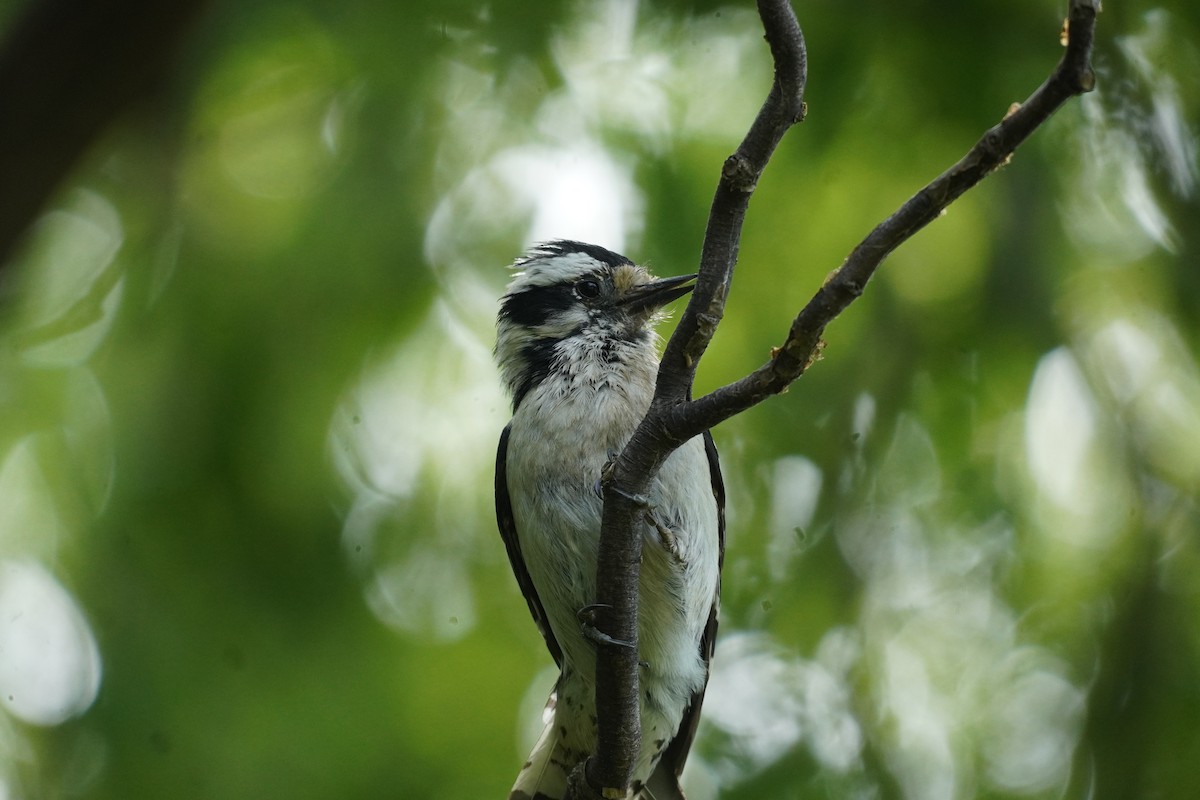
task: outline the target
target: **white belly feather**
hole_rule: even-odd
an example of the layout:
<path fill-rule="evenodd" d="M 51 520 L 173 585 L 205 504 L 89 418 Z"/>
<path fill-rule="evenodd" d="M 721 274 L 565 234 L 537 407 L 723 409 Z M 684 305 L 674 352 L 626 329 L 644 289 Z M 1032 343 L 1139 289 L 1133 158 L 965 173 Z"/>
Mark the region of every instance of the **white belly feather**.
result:
<path fill-rule="evenodd" d="M 649 404 L 654 372 L 645 369 L 639 381 L 617 383 L 600 374 L 545 381 L 526 396 L 511 423 L 507 465 L 508 487 L 522 555 L 564 655 L 564 675 L 554 725 L 579 740 L 561 743 L 571 752 L 586 753 L 594 746 L 594 644 L 585 638 L 576 611 L 595 602 L 596 564 L 602 505 L 597 483 L 610 454 L 623 448 Z M 698 647 L 717 590 L 718 534 L 717 510 L 702 439 L 696 436 L 669 456 L 648 493 L 652 515 L 672 533 L 674 549 L 668 552 L 653 524 L 645 523 L 639 609 L 639 658 L 646 664 L 641 673 L 643 751 L 634 780 L 646 780 L 663 744 L 673 737 L 693 693 L 703 687 L 707 671 Z"/>

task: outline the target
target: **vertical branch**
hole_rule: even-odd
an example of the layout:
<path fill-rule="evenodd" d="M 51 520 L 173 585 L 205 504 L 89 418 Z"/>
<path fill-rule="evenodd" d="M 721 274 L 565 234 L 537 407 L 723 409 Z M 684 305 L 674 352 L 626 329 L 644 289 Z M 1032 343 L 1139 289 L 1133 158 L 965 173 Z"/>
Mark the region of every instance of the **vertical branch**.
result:
<path fill-rule="evenodd" d="M 597 749 L 586 770 L 587 783 L 603 797 L 624 797 L 641 745 L 639 704 L 637 607 L 642 543 L 635 524 L 639 509 L 635 498 L 645 493 L 663 461 L 683 441 L 667 436 L 663 416 L 689 397 L 696 366 L 721 319 L 736 259 L 743 221 L 752 192 L 783 134 L 804 116 L 803 94 L 806 78 L 806 54 L 802 32 L 788 0 L 759 0 L 758 9 L 775 64 L 774 82 L 767 99 L 740 146 L 724 165 L 710 212 L 696 288 L 664 355 L 652 408 L 621 455 L 604 486 L 604 509 L 598 561 L 597 602 L 604 614 L 603 629 L 615 639 L 631 643 L 633 647 L 609 646 L 598 649 L 596 671 Z"/>
<path fill-rule="evenodd" d="M 867 235 L 794 320 L 786 340 L 769 362 L 747 376 L 697 400 L 689 400 L 695 369 L 723 314 L 749 198 L 783 133 L 804 115 L 805 54 L 803 37 L 786 0 L 760 0 L 759 9 L 775 61 L 775 80 L 767 100 L 739 149 L 725 162 L 710 213 L 695 292 L 665 352 L 652 407 L 604 481 L 604 508 L 597 579 L 597 600 L 608 613 L 600 621 L 608 635 L 634 645 L 601 647 L 597 654 L 598 747 L 587 763 L 587 785 L 568 797 L 624 797 L 640 747 L 638 696 L 637 612 L 641 541 L 634 533 L 638 496 L 646 493 L 655 474 L 674 447 L 787 387 L 817 357 L 824 328 L 864 291 L 865 285 L 889 253 L 942 213 L 949 204 L 1008 161 L 1015 149 L 1071 97 L 1091 90 L 1094 80 L 1090 59 L 1099 0 L 1071 0 L 1066 53 L 1046 82 L 981 138 L 960 161 L 927 185 Z"/>
<path fill-rule="evenodd" d="M 664 352 L 655 401 L 673 405 L 688 398 L 699 360 L 712 338 L 721 319 L 737 259 L 742 227 L 751 196 L 769 160 L 785 133 L 805 116 L 804 92 L 807 76 L 807 57 L 803 34 L 788 0 L 759 0 L 758 9 L 774 62 L 774 81 L 767 98 L 739 147 L 724 163 L 711 207 L 702 248 L 697 284 L 686 309 Z"/>

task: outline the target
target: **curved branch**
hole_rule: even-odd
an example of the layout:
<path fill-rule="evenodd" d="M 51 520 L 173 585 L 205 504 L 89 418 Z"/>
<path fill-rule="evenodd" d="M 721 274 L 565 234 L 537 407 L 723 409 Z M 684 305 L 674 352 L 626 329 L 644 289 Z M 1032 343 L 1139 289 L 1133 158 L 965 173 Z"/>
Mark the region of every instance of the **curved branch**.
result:
<path fill-rule="evenodd" d="M 1068 99 L 1092 90 L 1095 78 L 1090 62 L 1099 0 L 1072 0 L 1066 29 L 1069 35 L 1066 51 L 1053 73 L 1023 104 L 1013 107 L 1000 123 L 989 129 L 962 159 L 915 194 L 857 245 L 839 268 L 833 272 L 793 322 L 785 342 L 773 352 L 771 360 L 746 377 L 676 409 L 672 419 L 672 437 L 683 441 L 787 388 L 818 357 L 825 328 L 860 295 L 878 267 L 891 252 L 940 215 L 956 199 L 1009 161 L 1015 150 Z"/>
<path fill-rule="evenodd" d="M 750 196 L 783 134 L 804 115 L 803 94 L 806 77 L 806 53 L 802 33 L 788 0 L 759 0 L 758 8 L 776 68 L 772 89 L 741 145 L 725 162 L 710 212 L 697 283 L 688 306 L 665 351 L 651 410 L 621 454 L 604 484 L 604 508 L 598 560 L 597 605 L 607 612 L 600 621 L 607 634 L 615 639 L 633 643 L 634 647 L 599 647 L 597 654 L 596 674 L 597 750 L 586 766 L 586 783 L 604 797 L 624 797 L 641 744 L 638 693 L 637 611 L 642 539 L 635 534 L 636 496 L 643 493 L 669 453 L 684 440 L 670 436 L 663 417 L 689 398 L 696 365 L 720 322 L 737 255 L 741 229 Z M 575 796 L 585 793 L 576 787 Z"/>
<path fill-rule="evenodd" d="M 742 226 L 750 198 L 772 154 L 788 129 L 803 119 L 805 112 L 803 97 L 807 76 L 807 57 L 803 34 L 788 0 L 765 0 L 757 4 L 774 62 L 774 81 L 767 98 L 739 147 L 724 163 L 711 208 L 701 253 L 698 279 L 686 309 L 664 352 L 655 401 L 674 406 L 688 398 L 698 362 L 709 343 L 722 317 L 737 258 Z"/>
<path fill-rule="evenodd" d="M 634 535 L 635 497 L 644 493 L 668 454 L 685 441 L 788 387 L 818 355 L 824 328 L 856 298 L 887 255 L 938 216 L 952 202 L 1006 162 L 1021 143 L 1071 97 L 1091 90 L 1094 80 L 1090 59 L 1099 0 L 1071 0 L 1067 52 L 1050 77 L 1030 98 L 989 131 L 959 162 L 926 186 L 877 227 L 854 249 L 795 319 L 786 340 L 768 363 L 744 378 L 696 400 L 688 400 L 696 366 L 723 315 L 748 201 L 773 151 L 788 128 L 803 118 L 806 60 L 803 36 L 786 0 L 759 0 L 758 6 L 775 63 L 775 80 L 769 96 L 740 147 L 725 163 L 710 212 L 696 289 L 665 351 L 652 406 L 605 480 L 603 519 L 598 566 L 597 601 L 608 612 L 602 626 L 613 638 L 635 643 L 635 647 L 604 647 L 597 652 L 596 696 L 599 739 L 595 756 L 587 762 L 587 783 L 602 796 L 623 796 L 640 746 L 638 705 L 637 602 L 642 540 Z"/>

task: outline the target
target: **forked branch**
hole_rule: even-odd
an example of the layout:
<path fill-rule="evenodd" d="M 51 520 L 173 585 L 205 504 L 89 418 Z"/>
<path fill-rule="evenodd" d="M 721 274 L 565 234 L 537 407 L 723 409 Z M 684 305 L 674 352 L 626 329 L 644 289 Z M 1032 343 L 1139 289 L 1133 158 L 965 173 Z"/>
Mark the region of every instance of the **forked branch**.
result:
<path fill-rule="evenodd" d="M 598 559 L 597 607 L 609 611 L 601 623 L 610 637 L 635 644 L 634 648 L 599 647 L 596 670 L 597 750 L 586 766 L 586 788 L 577 774 L 569 799 L 576 800 L 590 796 L 624 797 L 640 747 L 637 632 L 637 612 L 642 538 L 633 534 L 638 509 L 633 499 L 644 492 L 666 456 L 685 439 L 672 439 L 662 418 L 689 398 L 696 365 L 719 324 L 736 262 L 742 224 L 751 193 L 783 134 L 804 115 L 803 93 L 806 79 L 806 53 L 800 28 L 788 0 L 758 0 L 758 9 L 775 64 L 775 76 L 769 96 L 737 151 L 726 160 L 712 205 L 703 246 L 698 280 L 687 309 L 665 352 L 652 409 L 616 463 L 604 492 L 604 509 Z"/>
<path fill-rule="evenodd" d="M 825 328 L 862 293 L 871 276 L 890 253 L 939 216 L 956 199 L 1009 161 L 1014 151 L 1068 99 L 1092 90 L 1094 83 L 1091 56 L 1099 0 L 1072 0 L 1065 32 L 1068 36 L 1065 54 L 1051 75 L 1025 102 L 1012 108 L 999 123 L 987 131 L 963 158 L 916 193 L 861 241 L 796 317 L 784 343 L 773 351 L 772 358 L 753 373 L 700 399 L 674 408 L 670 418 L 672 437 L 683 441 L 782 391 L 805 371 L 817 354 Z"/>
<path fill-rule="evenodd" d="M 807 76 L 807 56 L 802 32 L 788 0 L 773 0 L 757 4 L 774 62 L 774 80 L 767 98 L 739 147 L 724 163 L 710 212 L 701 254 L 698 280 L 687 307 L 664 353 L 655 402 L 673 406 L 688 398 L 698 362 L 709 343 L 722 317 L 737 258 L 742 226 L 751 195 L 779 142 L 790 127 L 803 119 L 805 112 L 803 97 Z"/>
<path fill-rule="evenodd" d="M 741 229 L 751 193 L 783 134 L 804 116 L 803 94 L 806 80 L 806 53 L 801 29 L 787 0 L 759 0 L 758 8 L 775 65 L 775 78 L 768 98 L 737 151 L 725 161 L 710 212 L 695 291 L 665 351 L 653 405 L 616 462 L 606 486 L 597 578 L 598 604 L 608 612 L 602 623 L 609 636 L 636 644 L 641 537 L 635 535 L 636 497 L 645 493 L 664 460 L 678 445 L 789 386 L 816 359 L 825 327 L 858 297 L 886 256 L 941 214 L 949 204 L 1009 160 L 1013 152 L 1069 98 L 1091 90 L 1094 82 L 1090 61 L 1099 0 L 1070 0 L 1067 51 L 1047 81 L 992 129 L 956 164 L 929 183 L 869 233 L 830 276 L 795 319 L 783 344 L 774 350 L 769 361 L 749 375 L 696 400 L 689 399 L 696 366 L 720 322 L 737 258 Z M 596 699 L 598 722 L 598 749 L 586 767 L 587 794 L 623 798 L 640 745 L 638 702 L 638 657 L 636 648 L 608 647 L 597 651 Z"/>

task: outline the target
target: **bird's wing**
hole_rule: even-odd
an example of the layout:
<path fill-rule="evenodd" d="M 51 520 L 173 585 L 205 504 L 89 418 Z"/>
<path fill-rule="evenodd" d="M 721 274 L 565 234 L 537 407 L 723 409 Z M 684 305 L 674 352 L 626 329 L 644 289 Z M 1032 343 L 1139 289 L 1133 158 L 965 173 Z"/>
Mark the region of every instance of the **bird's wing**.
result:
<path fill-rule="evenodd" d="M 682 772 L 697 730 L 707 682 L 707 674 L 705 684 L 693 695 L 681 721 L 680 727 L 676 735 L 667 747 L 647 785 L 654 800 L 684 800 L 677 780 Z M 722 569 L 725 546 L 725 489 L 720 467 L 718 453 L 711 433 L 706 430 L 703 434 L 704 449 L 708 460 L 713 494 L 717 507 L 718 533 L 718 569 Z M 708 621 L 699 642 L 700 652 L 707 669 L 711 663 L 716 639 L 719 610 L 720 578 L 718 572 L 718 583 Z"/>
<path fill-rule="evenodd" d="M 505 545 L 514 575 L 529 607 L 532 616 L 545 641 L 549 651 L 557 665 L 561 666 L 563 658 L 561 648 L 550 627 L 546 613 L 525 564 L 521 551 L 511 505 L 507 481 L 507 449 L 511 426 L 506 426 L 501 435 L 498 447 L 495 475 L 495 497 L 498 528 Z"/>
<path fill-rule="evenodd" d="M 719 456 L 712 435 L 706 430 L 703 434 L 704 447 L 710 470 L 710 478 L 718 514 L 718 540 L 719 544 L 718 559 L 718 587 L 717 594 L 719 598 L 720 588 L 719 575 L 723 565 L 725 545 L 725 513 L 726 497 L 724 484 L 719 461 Z"/>

